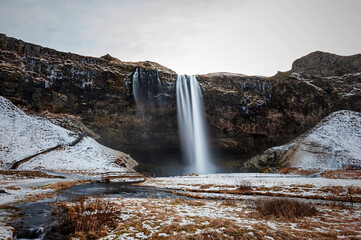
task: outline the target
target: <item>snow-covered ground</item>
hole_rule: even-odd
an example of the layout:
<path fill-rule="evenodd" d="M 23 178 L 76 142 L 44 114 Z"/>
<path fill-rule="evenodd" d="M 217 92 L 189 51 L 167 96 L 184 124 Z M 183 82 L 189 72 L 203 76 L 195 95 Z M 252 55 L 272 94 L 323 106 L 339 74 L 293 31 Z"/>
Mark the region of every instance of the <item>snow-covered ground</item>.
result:
<path fill-rule="evenodd" d="M 8 210 L 9 211 L 4 211 L 0 210 L 0 239 L 9 240 L 9 239 L 13 239 L 13 231 L 12 233 L 13 228 L 7 223 L 11 220 L 13 213 Z"/>
<path fill-rule="evenodd" d="M 267 218 L 260 216 L 244 202 L 236 202 L 229 204 L 217 201 L 187 200 L 177 199 L 110 199 L 122 207 L 119 224 L 113 232 L 103 239 L 198 239 L 332 239 L 353 237 L 356 239 L 361 237 L 361 231 L 359 227 L 361 210 L 359 209 L 333 209 L 326 206 L 317 206 L 318 212 L 316 216 L 301 218 L 294 221 L 286 221 L 281 219 Z"/>
<path fill-rule="evenodd" d="M 42 118 L 29 116 L 5 98 L 0 96 L 0 121 L 1 125 L 0 132 L 0 169 L 10 168 L 11 164 L 26 157 L 60 144 L 66 144 L 76 139 L 77 134 L 55 125 Z"/>
<path fill-rule="evenodd" d="M 311 131 L 300 139 L 289 145 L 288 153 L 286 157 L 290 159 L 290 166 L 293 167 L 307 169 L 341 169 L 345 165 L 361 165 L 361 114 L 357 112 L 343 110 L 333 113 L 323 120 Z"/>
<path fill-rule="evenodd" d="M 182 190 L 177 193 L 198 198 L 212 198 L 246 200 L 227 203 L 218 200 L 214 201 L 174 199 L 141 199 L 137 198 L 109 199 L 121 208 L 117 227 L 110 231 L 108 236 L 102 239 L 184 239 L 188 236 L 193 239 L 201 239 L 207 234 L 215 239 L 231 239 L 241 234 L 246 239 L 285 239 L 298 239 L 304 236 L 308 239 L 331 239 L 352 237 L 356 239 L 361 237 L 360 222 L 361 209 L 359 204 L 355 204 L 353 208 L 348 208 L 329 206 L 325 200 L 317 206 L 318 212 L 315 216 L 302 218 L 292 221 L 287 221 L 259 216 L 247 201 L 257 199 L 254 195 L 277 196 L 276 192 L 288 196 L 294 194 L 298 197 L 311 198 L 325 194 L 324 196 L 342 197 L 348 187 L 354 187 L 358 192 L 352 195 L 354 200 L 360 199 L 361 180 L 357 179 L 328 179 L 320 177 L 310 178 L 295 175 L 248 173 L 235 173 L 233 174 L 211 174 L 196 176 L 186 176 L 155 178 L 151 178 L 139 185 Z M 3 175 L 0 182 L 9 188 L 5 190 L 13 196 L 0 194 L 0 203 L 8 203 L 14 201 L 23 200 L 35 195 L 52 193 L 53 189 L 47 187 L 52 183 L 65 180 L 40 177 L 36 179 L 19 178 Z M 0 226 L 0 236 L 6 236 L 11 232 L 9 226 Z M 242 186 L 250 189 L 251 192 L 236 191 Z M 5 220 L 6 216 L 0 210 L 0 218 Z M 350 204 L 347 197 L 345 205 Z M 20 189 L 12 189 L 13 186 Z"/>
<path fill-rule="evenodd" d="M 137 163 L 127 154 L 106 147 L 98 143 L 90 137 L 86 137 L 74 146 L 68 146 L 78 137 L 79 133 L 73 132 L 58 126 L 45 119 L 39 117 L 29 116 L 6 99 L 0 96 L 0 121 L 2 125 L 0 129 L 0 169 L 9 169 L 13 163 L 58 145 L 62 145 L 63 147 L 47 153 L 39 155 L 20 165 L 19 169 L 43 169 L 56 171 L 71 172 L 82 174 L 97 174 L 107 172 L 126 172 L 131 170 Z"/>
<path fill-rule="evenodd" d="M 108 148 L 98 143 L 90 137 L 85 137 L 80 143 L 75 146 L 66 146 L 62 149 L 43 154 L 33 158 L 29 161 L 21 165 L 19 169 L 25 170 L 26 169 L 44 169 L 65 172 L 72 172 L 81 174 L 88 173 L 92 175 L 107 172 L 129 172 L 130 170 L 115 164 L 117 159 L 124 159 L 130 163 L 132 160 L 130 156 L 121 152 Z"/>
<path fill-rule="evenodd" d="M 60 182 L 74 182 L 89 179 L 79 175 L 68 175 L 65 177 L 53 177 L 54 175 L 47 174 L 42 172 L 34 171 L 27 171 L 29 172 L 21 171 L 0 171 L 0 181 L 1 185 L 0 189 L 5 191 L 7 193 L 0 193 L 0 206 L 16 202 L 27 201 L 31 199 L 35 199 L 44 195 L 52 193 L 57 189 L 51 188 L 47 188 L 52 184 Z"/>
<path fill-rule="evenodd" d="M 258 168 L 263 168 L 260 166 L 275 165 L 282 167 L 287 167 L 303 169 L 320 169 L 324 170 L 339 169 L 350 166 L 361 166 L 361 113 L 346 110 L 342 110 L 331 114 L 320 122 L 313 128 L 304 134 L 292 141 L 284 145 L 271 148 L 267 150 L 262 154 L 255 156 L 245 163 L 245 166 L 255 166 Z"/>
<path fill-rule="evenodd" d="M 288 196 L 306 198 L 325 199 L 332 200 L 347 199 L 347 191 L 352 188 L 354 192 L 354 200 L 357 199 L 361 200 L 361 181 L 358 179 L 332 179 L 320 177 L 311 178 L 307 177 L 281 174 L 259 173 L 235 173 L 231 174 L 210 174 L 195 176 L 184 176 L 156 178 L 151 178 L 138 185 L 163 188 L 183 191 L 179 194 L 196 197 L 199 196 L 209 198 L 227 198 L 238 199 L 243 198 L 244 194 L 251 195 Z"/>

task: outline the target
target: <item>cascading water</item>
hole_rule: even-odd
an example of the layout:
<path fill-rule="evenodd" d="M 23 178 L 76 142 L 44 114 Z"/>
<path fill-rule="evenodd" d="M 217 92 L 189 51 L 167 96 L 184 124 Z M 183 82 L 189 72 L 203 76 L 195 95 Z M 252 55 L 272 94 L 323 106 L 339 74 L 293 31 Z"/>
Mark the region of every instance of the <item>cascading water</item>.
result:
<path fill-rule="evenodd" d="M 142 117 L 144 114 L 144 108 L 142 96 L 140 88 L 139 70 L 139 68 L 137 68 L 133 75 L 133 79 L 132 84 L 133 94 L 136 105 L 138 115 Z"/>
<path fill-rule="evenodd" d="M 132 87 L 134 99 L 136 104 L 137 112 L 138 117 L 142 119 L 146 116 L 147 109 L 154 107 L 160 107 L 164 106 L 165 102 L 163 92 L 162 83 L 160 79 L 158 71 L 147 71 L 140 69 L 142 68 L 137 67 L 132 77 Z"/>
<path fill-rule="evenodd" d="M 206 131 L 201 87 L 197 81 L 195 76 L 182 75 L 178 75 L 176 83 L 177 105 L 177 110 L 179 129 L 182 146 L 186 155 L 186 159 L 188 160 L 190 171 L 198 173 L 209 173 L 213 171 L 213 167 L 207 135 Z"/>

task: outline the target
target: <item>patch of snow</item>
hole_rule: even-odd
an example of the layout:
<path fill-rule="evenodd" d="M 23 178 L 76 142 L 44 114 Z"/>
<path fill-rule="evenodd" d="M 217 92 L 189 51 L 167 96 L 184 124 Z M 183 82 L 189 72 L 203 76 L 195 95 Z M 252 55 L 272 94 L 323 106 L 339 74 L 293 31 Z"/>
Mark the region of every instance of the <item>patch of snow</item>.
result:
<path fill-rule="evenodd" d="M 41 168 L 54 171 L 65 170 L 71 170 L 88 171 L 92 173 L 115 172 L 124 172 L 129 171 L 128 169 L 117 165 L 113 162 L 121 155 L 125 155 L 126 154 L 105 147 L 89 137 L 85 137 L 80 143 L 73 147 L 67 146 L 63 149 L 59 151 L 55 151 L 40 155 L 21 165 L 19 169 L 23 170 L 28 169 Z"/>
<path fill-rule="evenodd" d="M 267 152 L 272 152 L 275 150 L 283 150 L 288 152 L 280 159 L 280 162 L 287 162 L 290 167 L 305 169 L 321 169 L 325 170 L 332 169 L 341 169 L 346 165 L 361 165 L 361 113 L 346 110 L 342 110 L 331 114 L 323 120 L 312 129 L 289 143 L 284 145 L 268 149 Z"/>
<path fill-rule="evenodd" d="M 62 144 L 66 144 L 73 141 L 76 137 L 74 133 L 58 126 L 57 126 L 42 118 L 38 117 L 29 116 L 5 98 L 0 96 L 0 120 L 1 124 L 0 133 L 0 169 L 9 168 L 14 162 L 52 147 Z"/>
<path fill-rule="evenodd" d="M 13 239 L 13 234 L 12 230 L 13 228 L 6 223 L 8 222 L 11 215 L 8 211 L 7 211 L 3 209 L 0 209 L 0 239 Z"/>
<path fill-rule="evenodd" d="M 100 144 L 90 137 L 83 138 L 79 143 L 74 146 L 68 146 L 77 138 L 78 134 L 58 126 L 43 118 L 37 117 L 29 116 L 6 99 L 0 96 L 0 121 L 2 125 L 0 129 L 0 169 L 9 169 L 14 162 L 19 161 L 25 158 L 61 144 L 62 147 L 56 150 L 36 156 L 20 165 L 19 169 L 43 169 L 55 171 L 80 171 L 81 174 L 97 174 L 107 172 L 126 172 L 131 170 L 137 163 L 127 154 L 111 149 Z M 121 166 L 114 162 L 125 163 Z"/>
<path fill-rule="evenodd" d="M 350 111 L 340 111 L 332 114 L 323 121 L 312 131 L 294 146 L 296 148 L 290 166 L 306 169 L 341 169 L 345 165 L 354 164 L 361 165 L 361 114 Z"/>

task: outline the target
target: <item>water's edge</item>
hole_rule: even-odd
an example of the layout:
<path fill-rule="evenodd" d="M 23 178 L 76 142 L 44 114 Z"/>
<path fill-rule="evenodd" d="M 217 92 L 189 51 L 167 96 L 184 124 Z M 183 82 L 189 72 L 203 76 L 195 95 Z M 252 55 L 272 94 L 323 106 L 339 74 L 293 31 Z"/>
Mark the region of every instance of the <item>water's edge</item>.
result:
<path fill-rule="evenodd" d="M 56 196 L 46 199 L 42 199 L 35 202 L 27 202 L 15 204 L 12 206 L 19 209 L 19 215 L 22 216 L 10 224 L 16 229 L 17 233 L 15 239 L 66 239 L 67 236 L 63 235 L 58 227 L 58 223 L 52 215 L 54 209 L 52 203 L 67 201 L 79 195 L 88 196 L 101 196 L 105 198 L 154 198 L 167 199 L 180 198 L 182 197 L 169 192 L 165 189 L 139 186 L 121 183 L 91 183 L 89 184 L 76 185 L 67 189 L 59 190 Z"/>

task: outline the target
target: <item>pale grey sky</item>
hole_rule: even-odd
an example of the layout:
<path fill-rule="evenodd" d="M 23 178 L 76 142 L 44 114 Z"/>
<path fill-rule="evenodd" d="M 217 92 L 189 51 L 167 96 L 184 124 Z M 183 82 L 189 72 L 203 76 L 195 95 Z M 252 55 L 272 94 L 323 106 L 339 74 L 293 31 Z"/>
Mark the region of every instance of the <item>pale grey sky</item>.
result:
<path fill-rule="evenodd" d="M 30 42 L 64 51 L 93 56 L 101 56 L 107 53 L 124 61 L 135 61 L 148 60 L 157 62 L 178 72 L 190 74 L 216 72 L 220 71 L 269 76 L 274 75 L 278 70 L 283 71 L 289 70 L 294 60 L 313 51 L 320 50 L 345 55 L 361 53 L 361 0 L 355 0 L 105 0 L 101 1 L 89 0 L 0 0 L 0 32 Z"/>

